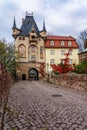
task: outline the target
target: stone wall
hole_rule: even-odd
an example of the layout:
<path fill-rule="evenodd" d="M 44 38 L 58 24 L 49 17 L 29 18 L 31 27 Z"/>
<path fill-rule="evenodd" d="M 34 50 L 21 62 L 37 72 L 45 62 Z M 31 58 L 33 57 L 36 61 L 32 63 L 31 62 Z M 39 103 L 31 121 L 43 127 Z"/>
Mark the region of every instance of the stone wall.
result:
<path fill-rule="evenodd" d="M 9 89 L 13 82 L 13 80 L 10 74 L 8 73 L 3 65 L 3 64 L 0 63 L 0 129 L 1 129 L 3 114 L 5 105 L 7 101 Z"/>
<path fill-rule="evenodd" d="M 86 90 L 87 92 L 87 74 L 79 74 L 73 73 L 70 73 L 66 74 L 56 75 L 58 76 L 54 75 L 55 76 L 50 76 L 49 80 L 50 82 L 58 85 L 59 86 L 67 87 L 75 89 L 84 90 Z"/>

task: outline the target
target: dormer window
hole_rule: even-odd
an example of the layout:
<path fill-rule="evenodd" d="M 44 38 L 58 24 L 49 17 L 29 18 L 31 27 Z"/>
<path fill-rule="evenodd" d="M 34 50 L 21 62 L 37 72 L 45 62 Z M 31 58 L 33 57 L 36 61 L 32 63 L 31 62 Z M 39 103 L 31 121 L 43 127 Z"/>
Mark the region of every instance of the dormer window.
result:
<path fill-rule="evenodd" d="M 68 41 L 68 46 L 71 46 L 72 44 L 72 42 L 70 41 Z"/>
<path fill-rule="evenodd" d="M 61 41 L 61 46 L 64 46 L 64 41 Z"/>
<path fill-rule="evenodd" d="M 54 41 L 50 41 L 50 45 L 54 46 Z"/>

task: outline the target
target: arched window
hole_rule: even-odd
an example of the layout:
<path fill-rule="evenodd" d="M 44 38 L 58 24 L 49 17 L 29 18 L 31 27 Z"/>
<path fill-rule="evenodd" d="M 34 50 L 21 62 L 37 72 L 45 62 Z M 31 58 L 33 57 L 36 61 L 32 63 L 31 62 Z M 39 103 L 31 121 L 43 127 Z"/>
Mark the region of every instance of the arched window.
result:
<path fill-rule="evenodd" d="M 20 58 L 25 58 L 26 56 L 26 49 L 25 45 L 21 44 L 22 45 L 19 45 L 18 49 L 18 53 Z"/>

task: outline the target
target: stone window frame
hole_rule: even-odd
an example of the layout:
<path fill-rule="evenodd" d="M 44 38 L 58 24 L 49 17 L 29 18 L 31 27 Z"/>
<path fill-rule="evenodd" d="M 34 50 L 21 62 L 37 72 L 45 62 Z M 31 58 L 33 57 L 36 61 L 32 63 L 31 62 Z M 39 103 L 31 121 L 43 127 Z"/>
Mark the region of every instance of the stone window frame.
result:
<path fill-rule="evenodd" d="M 19 45 L 18 48 L 18 52 L 19 58 L 26 58 L 26 56 L 26 47 L 23 43 Z M 21 55 L 20 54 L 20 49 L 22 45 L 25 49 L 25 50 L 21 50 L 23 51 L 25 52 L 22 52 L 21 51 Z M 24 53 L 23 55 L 22 53 L 23 53 Z"/>

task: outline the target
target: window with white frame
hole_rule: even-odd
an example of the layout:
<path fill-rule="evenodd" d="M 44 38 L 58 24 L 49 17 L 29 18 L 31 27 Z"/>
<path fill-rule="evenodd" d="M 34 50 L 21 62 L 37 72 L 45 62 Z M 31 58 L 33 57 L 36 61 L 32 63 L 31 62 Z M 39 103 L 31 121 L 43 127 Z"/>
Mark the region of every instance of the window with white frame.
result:
<path fill-rule="evenodd" d="M 72 49 L 69 53 L 69 55 L 72 55 Z"/>
<path fill-rule="evenodd" d="M 62 64 L 65 64 L 65 60 L 63 59 L 61 60 Z"/>
<path fill-rule="evenodd" d="M 54 55 L 55 51 L 54 50 L 50 50 L 50 54 L 53 55 Z"/>
<path fill-rule="evenodd" d="M 61 46 L 64 46 L 64 41 L 61 41 Z"/>
<path fill-rule="evenodd" d="M 69 64 L 72 64 L 72 59 L 69 59 Z"/>
<path fill-rule="evenodd" d="M 61 50 L 61 55 L 64 55 L 65 54 L 65 50 Z"/>
<path fill-rule="evenodd" d="M 50 41 L 50 45 L 54 46 L 54 41 Z"/>
<path fill-rule="evenodd" d="M 68 41 L 68 46 L 71 46 L 72 44 L 72 42 L 70 41 Z"/>
<path fill-rule="evenodd" d="M 55 62 L 55 60 L 54 59 L 50 59 L 50 64 L 54 64 Z"/>

